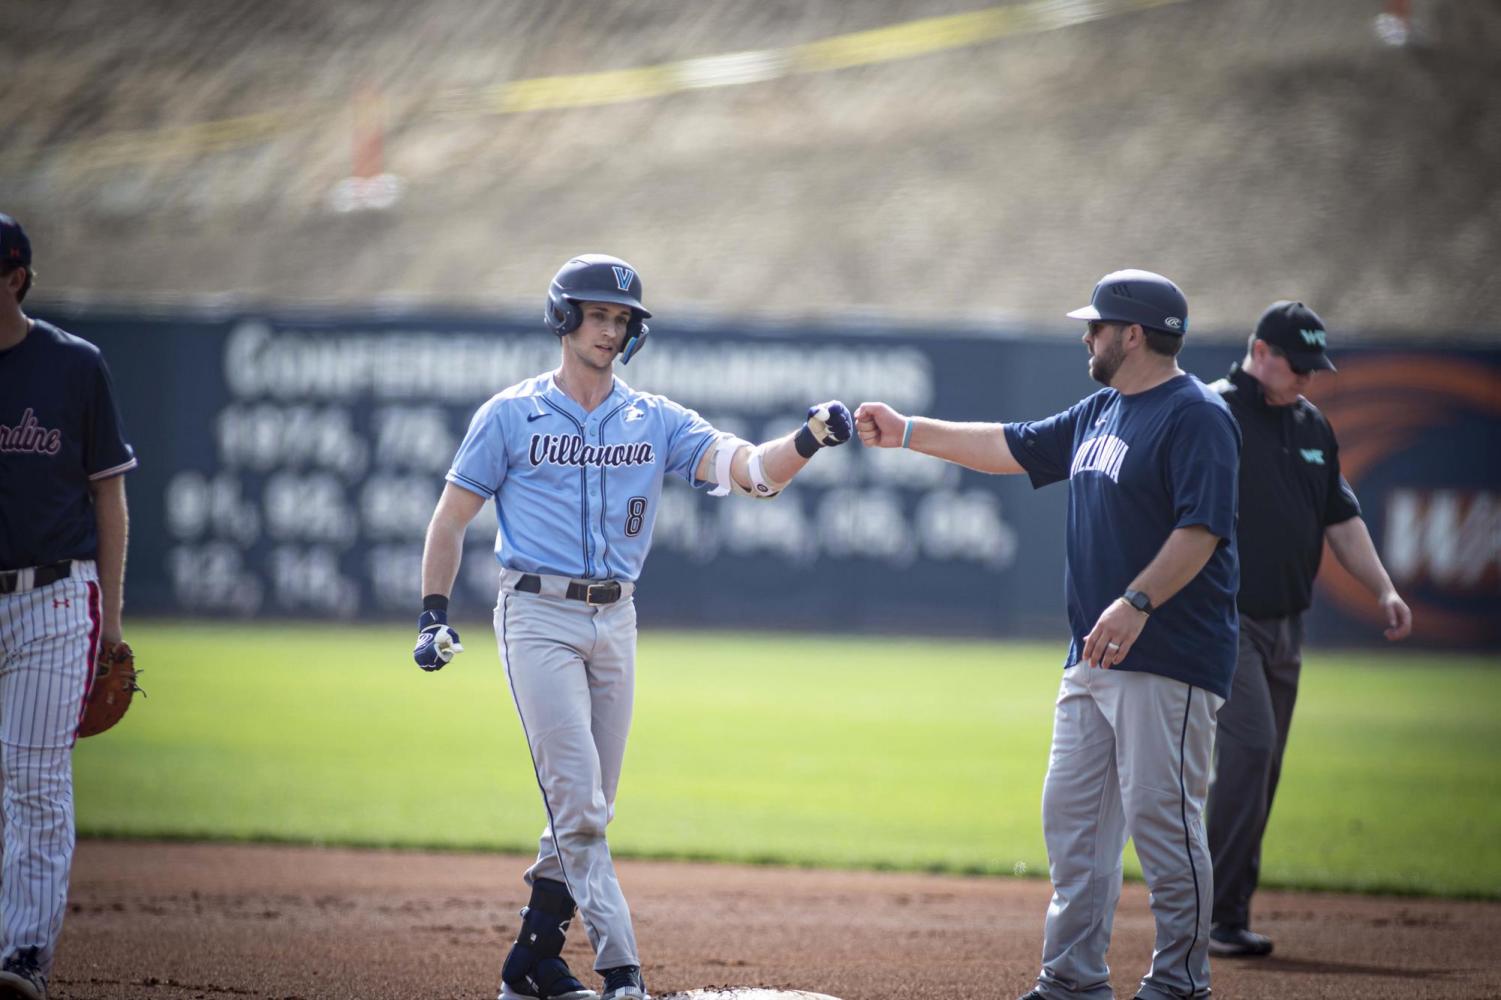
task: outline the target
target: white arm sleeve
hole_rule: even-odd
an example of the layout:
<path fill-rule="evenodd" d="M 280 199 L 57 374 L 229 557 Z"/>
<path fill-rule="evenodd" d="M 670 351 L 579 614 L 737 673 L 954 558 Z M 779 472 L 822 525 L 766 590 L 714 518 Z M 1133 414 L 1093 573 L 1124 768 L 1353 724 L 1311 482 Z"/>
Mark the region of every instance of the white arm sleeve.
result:
<path fill-rule="evenodd" d="M 731 494 L 761 499 L 770 499 L 776 496 L 786 484 L 772 482 L 764 473 L 762 447 L 728 434 L 721 437 L 715 446 L 717 450 L 714 457 L 714 481 L 716 485 L 709 495 L 719 497 Z M 753 487 L 747 488 L 734 479 L 732 471 L 733 460 L 743 447 L 749 450 L 748 468 Z"/>
<path fill-rule="evenodd" d="M 764 457 L 763 453 L 764 445 L 759 445 L 752 448 L 748 461 L 749 474 L 752 482 L 752 491 L 750 495 L 759 498 L 770 499 L 776 497 L 787 483 L 777 483 L 771 480 L 765 475 L 763 461 Z"/>
<path fill-rule="evenodd" d="M 714 476 L 715 488 L 709 492 L 709 496 L 720 497 L 728 495 L 732 489 L 742 493 L 747 492 L 734 481 L 731 469 L 734 457 L 742 447 L 751 447 L 749 442 L 729 434 L 721 435 L 715 446 L 717 450 L 714 461 Z"/>

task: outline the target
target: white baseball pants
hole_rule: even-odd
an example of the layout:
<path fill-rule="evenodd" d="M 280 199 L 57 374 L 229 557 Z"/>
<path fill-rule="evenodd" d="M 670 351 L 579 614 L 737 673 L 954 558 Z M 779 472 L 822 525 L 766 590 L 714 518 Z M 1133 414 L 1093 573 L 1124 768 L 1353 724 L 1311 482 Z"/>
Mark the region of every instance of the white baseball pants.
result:
<path fill-rule="evenodd" d="M 34 947 L 43 973 L 49 973 L 65 910 L 75 837 L 71 754 L 99 644 L 101 625 L 100 593 L 95 563 L 77 560 L 69 577 L 30 591 L 0 595 L 0 774 L 3 778 L 3 859 L 0 863 L 0 922 L 4 922 L 0 957 Z"/>
<path fill-rule="evenodd" d="M 595 970 L 641 964 L 629 909 L 619 883 L 605 836 L 613 811 L 632 716 L 637 613 L 630 595 L 610 605 L 594 606 L 555 595 L 521 593 L 512 589 L 518 574 L 506 570 L 495 614 L 495 627 L 501 659 L 530 750 L 548 821 L 540 839 L 537 859 L 525 874 L 528 885 L 539 876 L 566 883 L 596 955 Z"/>

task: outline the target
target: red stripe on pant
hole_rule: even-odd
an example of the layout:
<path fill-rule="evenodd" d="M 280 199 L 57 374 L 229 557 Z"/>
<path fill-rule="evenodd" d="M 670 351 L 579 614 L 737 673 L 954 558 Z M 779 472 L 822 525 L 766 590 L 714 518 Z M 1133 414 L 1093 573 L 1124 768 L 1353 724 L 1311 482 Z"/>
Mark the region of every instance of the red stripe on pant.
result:
<path fill-rule="evenodd" d="M 87 581 L 88 599 L 87 604 L 90 623 L 86 677 L 83 693 L 78 709 L 74 732 L 74 741 L 76 742 L 78 729 L 81 725 L 86 706 L 95 681 L 102 623 L 100 592 L 99 584 L 94 581 Z"/>

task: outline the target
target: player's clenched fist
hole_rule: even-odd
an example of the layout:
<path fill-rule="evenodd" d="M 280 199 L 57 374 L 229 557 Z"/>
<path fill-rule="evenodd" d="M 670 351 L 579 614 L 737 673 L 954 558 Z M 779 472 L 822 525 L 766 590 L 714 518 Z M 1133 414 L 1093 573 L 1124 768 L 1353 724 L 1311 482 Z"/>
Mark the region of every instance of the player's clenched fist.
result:
<path fill-rule="evenodd" d="M 446 610 L 424 610 L 419 617 L 419 635 L 413 654 L 415 662 L 425 671 L 439 670 L 451 660 L 455 654 L 463 651 L 458 632 L 447 624 Z"/>
<path fill-rule="evenodd" d="M 832 400 L 809 407 L 805 424 L 794 440 L 796 449 L 801 456 L 808 459 L 820 448 L 840 445 L 850 440 L 853 432 L 853 420 L 849 409 L 840 401 Z"/>
<path fill-rule="evenodd" d="M 866 446 L 891 448 L 904 446 L 903 439 L 909 419 L 882 402 L 865 402 L 855 410 L 855 424 L 862 444 Z"/>

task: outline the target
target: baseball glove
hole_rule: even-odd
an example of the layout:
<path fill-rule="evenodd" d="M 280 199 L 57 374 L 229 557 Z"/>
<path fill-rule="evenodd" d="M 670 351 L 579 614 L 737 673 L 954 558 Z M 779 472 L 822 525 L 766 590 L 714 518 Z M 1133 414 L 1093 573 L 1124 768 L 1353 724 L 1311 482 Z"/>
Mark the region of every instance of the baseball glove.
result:
<path fill-rule="evenodd" d="M 133 652 L 128 644 L 121 642 L 102 642 L 97 658 L 94 677 L 88 691 L 78 732 L 79 737 L 87 737 L 104 732 L 119 722 L 129 708 L 134 693 L 142 690 L 137 683 L 138 672 L 135 667 Z"/>

